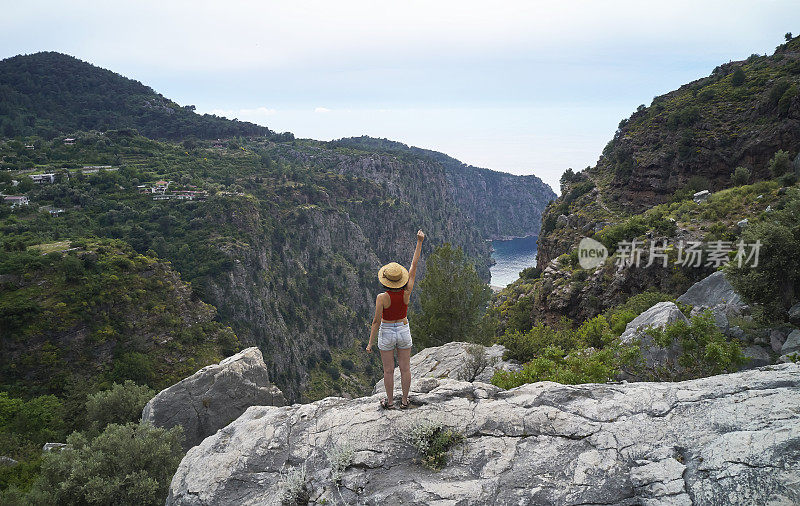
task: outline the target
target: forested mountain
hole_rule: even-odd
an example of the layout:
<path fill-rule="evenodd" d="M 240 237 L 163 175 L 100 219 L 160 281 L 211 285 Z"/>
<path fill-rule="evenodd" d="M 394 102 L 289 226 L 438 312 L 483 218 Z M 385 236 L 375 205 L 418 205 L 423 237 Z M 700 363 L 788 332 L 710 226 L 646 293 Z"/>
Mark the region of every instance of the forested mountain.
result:
<path fill-rule="evenodd" d="M 249 136 L 276 136 L 269 128 L 246 122 L 233 121 L 207 114 L 201 115 L 195 113 L 192 105 L 182 107 L 139 82 L 82 61 L 71 56 L 55 52 L 41 52 L 36 54 L 16 56 L 0 61 L 0 136 L 5 137 L 32 135 L 49 138 L 81 130 L 137 129 L 143 136 L 159 139 L 184 139 L 188 138 L 213 139 L 240 135 Z M 292 134 L 282 134 L 290 139 Z"/>

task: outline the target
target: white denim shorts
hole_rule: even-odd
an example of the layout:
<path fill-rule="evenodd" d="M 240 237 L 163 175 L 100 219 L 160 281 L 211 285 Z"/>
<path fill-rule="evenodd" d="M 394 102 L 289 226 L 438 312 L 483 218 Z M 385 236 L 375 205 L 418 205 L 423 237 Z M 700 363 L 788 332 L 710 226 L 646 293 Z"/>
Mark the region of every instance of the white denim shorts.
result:
<path fill-rule="evenodd" d="M 408 349 L 412 347 L 412 341 L 409 324 L 402 322 L 391 323 L 381 322 L 378 333 L 377 344 L 379 350 L 385 351 L 389 351 L 396 348 L 401 349 Z"/>

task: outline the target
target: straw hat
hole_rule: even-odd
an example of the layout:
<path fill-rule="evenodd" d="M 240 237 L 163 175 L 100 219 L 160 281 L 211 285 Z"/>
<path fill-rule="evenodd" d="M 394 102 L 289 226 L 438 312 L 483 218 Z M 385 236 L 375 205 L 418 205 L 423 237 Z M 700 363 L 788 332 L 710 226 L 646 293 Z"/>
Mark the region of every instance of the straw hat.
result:
<path fill-rule="evenodd" d="M 407 269 L 401 265 L 395 262 L 387 264 L 380 268 L 378 275 L 380 283 L 389 288 L 399 288 L 403 286 L 407 283 L 409 276 Z"/>

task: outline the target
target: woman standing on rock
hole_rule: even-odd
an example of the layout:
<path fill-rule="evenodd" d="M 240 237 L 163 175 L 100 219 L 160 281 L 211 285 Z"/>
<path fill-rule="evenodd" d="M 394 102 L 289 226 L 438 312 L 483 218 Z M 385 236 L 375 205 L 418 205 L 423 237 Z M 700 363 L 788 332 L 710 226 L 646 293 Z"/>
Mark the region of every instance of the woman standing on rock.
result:
<path fill-rule="evenodd" d="M 379 281 L 387 290 L 376 297 L 376 306 L 369 341 L 365 351 L 370 353 L 377 334 L 377 344 L 380 351 L 383 365 L 385 390 L 387 395 L 380 403 L 386 409 L 393 409 L 394 375 L 394 349 L 397 348 L 398 362 L 401 375 L 402 398 L 400 408 L 404 409 L 409 406 L 408 395 L 411 381 L 410 364 L 410 356 L 412 341 L 407 315 L 408 306 L 415 279 L 417 266 L 425 234 L 420 229 L 417 233 L 417 241 L 410 269 L 406 270 L 402 265 L 392 262 L 380 268 L 378 275 Z"/>

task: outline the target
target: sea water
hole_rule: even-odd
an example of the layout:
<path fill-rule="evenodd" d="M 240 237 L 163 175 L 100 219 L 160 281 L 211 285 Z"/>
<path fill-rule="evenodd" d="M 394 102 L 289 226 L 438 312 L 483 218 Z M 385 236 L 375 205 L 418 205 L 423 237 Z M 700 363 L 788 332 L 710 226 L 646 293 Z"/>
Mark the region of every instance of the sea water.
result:
<path fill-rule="evenodd" d="M 496 263 L 490 269 L 492 286 L 503 287 L 518 279 L 520 271 L 527 267 L 536 266 L 537 239 L 536 235 L 523 238 L 518 238 L 510 240 L 498 240 L 492 241 L 493 252 L 491 256 Z"/>

